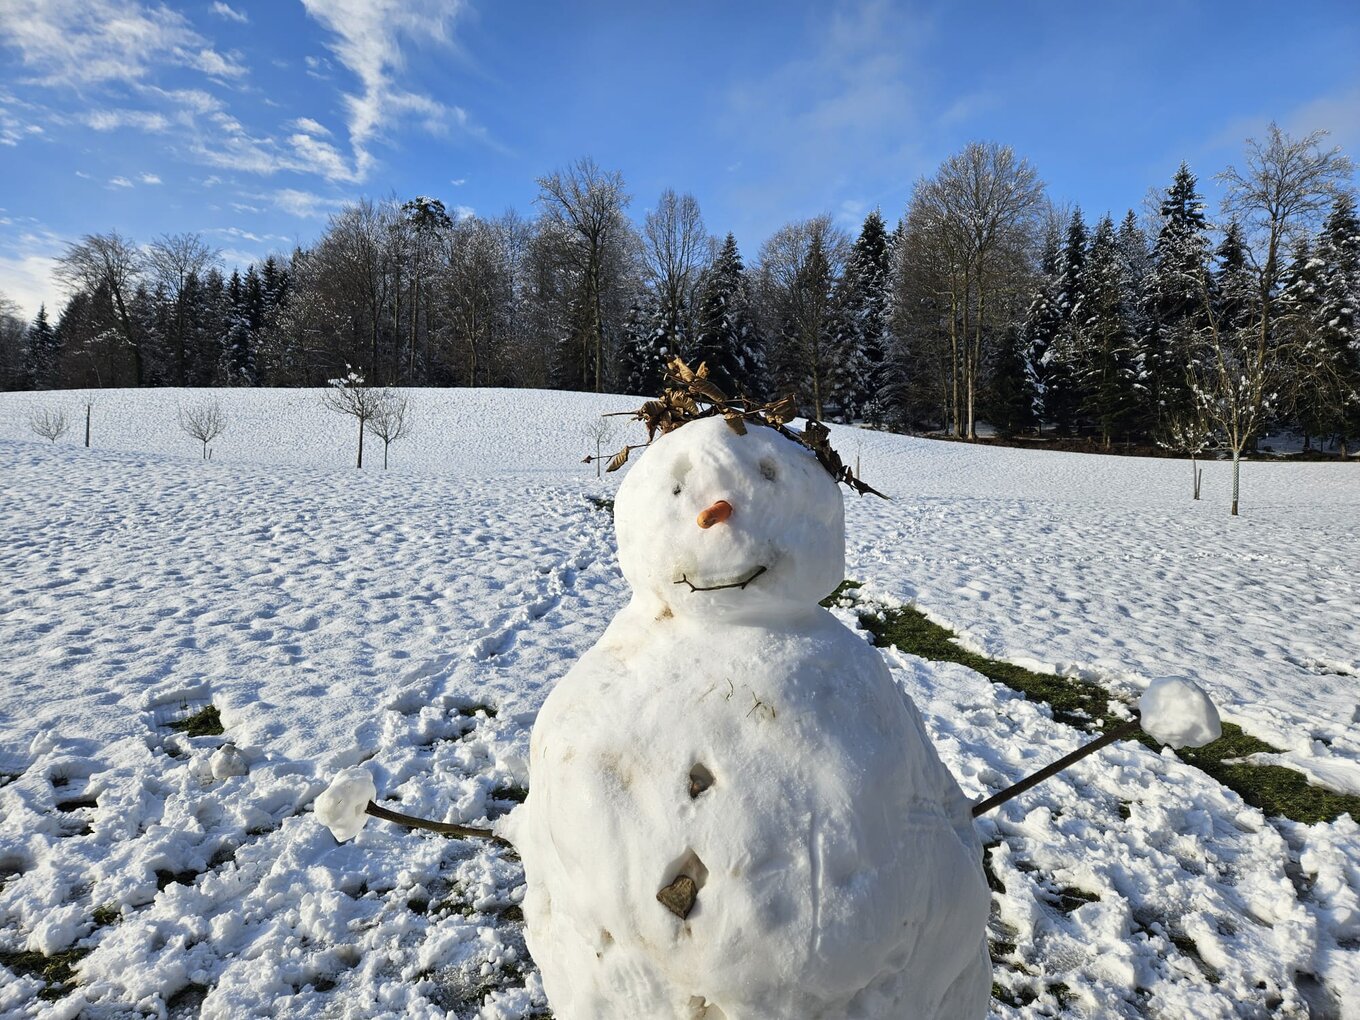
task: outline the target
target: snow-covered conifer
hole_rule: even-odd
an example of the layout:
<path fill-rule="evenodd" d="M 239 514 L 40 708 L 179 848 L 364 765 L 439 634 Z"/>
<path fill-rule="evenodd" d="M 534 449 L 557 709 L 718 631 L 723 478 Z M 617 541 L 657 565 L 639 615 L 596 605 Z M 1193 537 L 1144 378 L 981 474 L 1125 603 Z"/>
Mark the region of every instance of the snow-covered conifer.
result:
<path fill-rule="evenodd" d="M 697 329 L 692 360 L 709 365 L 709 378 L 729 395 L 746 394 L 754 396 L 763 395 L 765 388 L 765 368 L 763 352 L 750 310 L 750 295 L 744 265 L 734 236 L 729 233 L 712 265 L 705 274 L 698 307 Z"/>

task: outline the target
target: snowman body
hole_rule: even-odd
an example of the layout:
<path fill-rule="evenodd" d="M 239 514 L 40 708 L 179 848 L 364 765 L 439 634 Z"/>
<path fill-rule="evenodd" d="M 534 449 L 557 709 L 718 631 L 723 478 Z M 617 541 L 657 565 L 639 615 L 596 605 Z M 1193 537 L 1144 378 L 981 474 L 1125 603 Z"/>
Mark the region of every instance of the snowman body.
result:
<path fill-rule="evenodd" d="M 835 482 L 810 453 L 767 427 L 737 434 L 718 418 L 689 423 L 656 441 L 622 483 L 616 503 L 621 565 L 634 590 L 633 601 L 547 697 L 531 736 L 530 795 L 504 826 L 524 859 L 526 937 L 559 1020 L 907 1020 L 964 1020 L 985 1015 L 991 987 L 985 932 L 989 901 L 968 803 L 933 748 L 916 711 L 874 649 L 816 604 L 843 576 L 843 506 Z"/>

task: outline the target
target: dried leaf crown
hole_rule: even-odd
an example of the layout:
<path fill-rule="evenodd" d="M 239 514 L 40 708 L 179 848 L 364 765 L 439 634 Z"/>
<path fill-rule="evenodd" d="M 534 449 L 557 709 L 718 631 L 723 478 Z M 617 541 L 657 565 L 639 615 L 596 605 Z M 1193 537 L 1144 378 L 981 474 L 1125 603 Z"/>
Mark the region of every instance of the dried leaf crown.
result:
<path fill-rule="evenodd" d="M 833 478 L 858 492 L 888 498 L 858 477 L 830 445 L 828 426 L 810 417 L 801 433 L 787 427 L 787 423 L 797 416 L 796 403 L 792 393 L 770 403 L 758 403 L 747 397 L 729 398 L 708 377 L 707 365 L 702 363 L 693 370 L 677 356 L 666 367 L 667 387 L 658 399 L 646 401 L 638 411 L 614 413 L 633 417 L 645 423 L 648 436 L 647 443 L 627 445 L 609 458 L 607 472 L 616 471 L 626 463 L 632 450 L 646 447 L 660 434 L 666 434 L 691 421 L 721 416 L 736 434 L 746 434 L 748 424 L 772 428 L 787 438 L 809 449 Z M 599 458 L 588 455 L 583 462 L 592 463 Z"/>

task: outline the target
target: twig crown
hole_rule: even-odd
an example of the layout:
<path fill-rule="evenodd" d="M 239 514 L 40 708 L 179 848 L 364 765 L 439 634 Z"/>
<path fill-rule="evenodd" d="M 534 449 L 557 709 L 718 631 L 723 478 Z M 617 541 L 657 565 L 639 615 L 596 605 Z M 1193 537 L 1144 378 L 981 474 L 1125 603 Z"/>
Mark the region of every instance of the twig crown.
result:
<path fill-rule="evenodd" d="M 646 443 L 627 445 L 609 457 L 607 472 L 616 471 L 626 463 L 632 450 L 646 447 L 660 434 L 664 435 L 692 421 L 721 416 L 737 435 L 745 435 L 749 425 L 768 427 L 810 450 L 834 479 L 860 493 L 889 498 L 856 476 L 853 470 L 841 460 L 829 441 L 830 431 L 824 423 L 810 418 L 801 434 L 787 427 L 787 422 L 798 416 L 796 402 L 792 393 L 769 403 L 759 403 L 746 396 L 731 398 L 709 379 L 705 362 L 693 369 L 677 356 L 668 363 L 666 371 L 667 387 L 658 399 L 646 401 L 637 411 L 614 413 L 633 417 L 645 423 L 648 436 Z M 583 462 L 591 463 L 604 457 L 586 456 Z"/>

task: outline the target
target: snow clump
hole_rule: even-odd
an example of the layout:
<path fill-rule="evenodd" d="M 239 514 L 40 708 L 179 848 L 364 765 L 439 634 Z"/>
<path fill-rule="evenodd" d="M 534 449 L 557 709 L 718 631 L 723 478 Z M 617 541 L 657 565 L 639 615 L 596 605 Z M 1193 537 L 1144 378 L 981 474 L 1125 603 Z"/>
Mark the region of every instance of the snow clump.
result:
<path fill-rule="evenodd" d="M 1219 715 L 1208 695 L 1195 682 L 1179 677 L 1163 677 L 1153 681 L 1142 695 L 1139 702 L 1141 728 L 1156 740 L 1173 748 L 1201 747 L 1219 738 L 1221 731 Z"/>
<path fill-rule="evenodd" d="M 376 786 L 371 774 L 366 768 L 354 767 L 339 772 L 329 786 L 315 801 L 315 813 L 319 821 L 329 828 L 338 842 L 344 842 L 354 838 L 363 827 L 367 819 L 366 808 L 376 797 Z"/>

